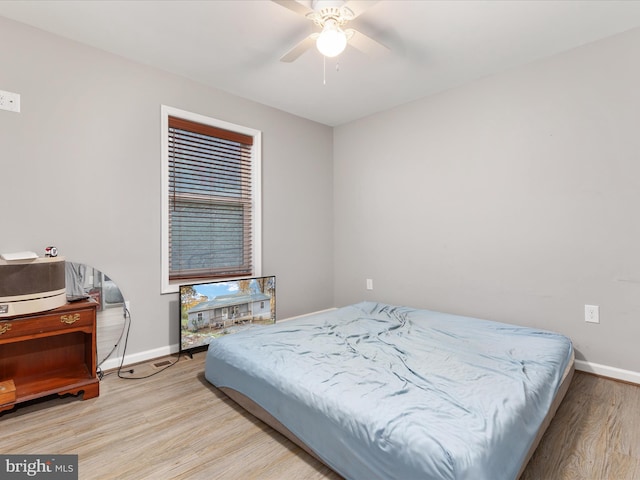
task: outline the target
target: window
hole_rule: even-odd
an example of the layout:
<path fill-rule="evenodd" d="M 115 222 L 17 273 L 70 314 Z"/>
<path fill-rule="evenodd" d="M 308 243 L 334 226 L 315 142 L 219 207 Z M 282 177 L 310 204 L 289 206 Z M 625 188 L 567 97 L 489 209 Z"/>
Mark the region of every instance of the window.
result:
<path fill-rule="evenodd" d="M 163 200 L 162 259 L 163 293 L 176 292 L 180 281 L 188 281 L 261 275 L 260 262 L 260 132 L 255 130 L 169 107 L 162 106 L 162 190 Z"/>

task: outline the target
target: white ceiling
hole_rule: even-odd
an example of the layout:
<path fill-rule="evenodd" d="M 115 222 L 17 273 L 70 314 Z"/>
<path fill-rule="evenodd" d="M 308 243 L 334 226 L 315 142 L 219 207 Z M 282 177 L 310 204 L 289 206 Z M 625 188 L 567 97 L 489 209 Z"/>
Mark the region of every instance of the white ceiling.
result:
<path fill-rule="evenodd" d="M 0 15 L 197 81 L 324 124 L 335 126 L 480 78 L 640 26 L 640 1 L 562 0 L 445 1 L 425 0 L 379 0 L 353 21 L 351 25 L 389 47 L 392 52 L 380 58 L 371 58 L 350 47 L 339 57 L 339 71 L 334 58 L 326 61 L 326 84 L 323 83 L 323 58 L 314 48 L 292 63 L 279 62 L 279 58 L 314 29 L 309 20 L 269 0 L 156 1 L 150 0 L 108 1 L 0 1 Z M 309 0 L 299 0 L 301 4 L 309 5 Z"/>

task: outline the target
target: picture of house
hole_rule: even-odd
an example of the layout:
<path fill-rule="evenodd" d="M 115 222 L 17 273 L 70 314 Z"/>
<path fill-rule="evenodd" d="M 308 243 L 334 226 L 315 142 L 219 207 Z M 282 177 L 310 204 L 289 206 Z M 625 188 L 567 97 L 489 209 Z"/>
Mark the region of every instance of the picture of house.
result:
<path fill-rule="evenodd" d="M 224 295 L 216 297 L 212 300 L 199 304 L 188 311 L 188 326 L 190 330 L 195 331 L 206 328 L 222 329 L 240 323 L 250 323 L 255 320 L 262 320 L 271 318 L 270 300 L 270 296 L 263 293 L 251 293 L 247 294 L 242 292 L 237 294 Z"/>
<path fill-rule="evenodd" d="M 181 286 L 180 293 L 181 306 L 180 345 L 182 351 L 205 347 L 216 338 L 260 325 L 273 324 L 276 320 L 276 276 L 268 276 L 241 280 L 221 281 Z"/>

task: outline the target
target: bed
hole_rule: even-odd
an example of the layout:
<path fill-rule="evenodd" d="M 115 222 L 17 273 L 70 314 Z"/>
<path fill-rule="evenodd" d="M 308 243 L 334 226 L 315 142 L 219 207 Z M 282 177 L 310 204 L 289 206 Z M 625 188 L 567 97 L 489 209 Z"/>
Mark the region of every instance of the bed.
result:
<path fill-rule="evenodd" d="M 361 303 L 219 338 L 210 344 L 205 361 L 205 378 L 250 412 L 275 428 L 346 479 L 515 479 L 521 474 L 568 388 L 573 372 L 574 353 L 570 339 L 558 333 L 431 311 L 371 302 Z"/>

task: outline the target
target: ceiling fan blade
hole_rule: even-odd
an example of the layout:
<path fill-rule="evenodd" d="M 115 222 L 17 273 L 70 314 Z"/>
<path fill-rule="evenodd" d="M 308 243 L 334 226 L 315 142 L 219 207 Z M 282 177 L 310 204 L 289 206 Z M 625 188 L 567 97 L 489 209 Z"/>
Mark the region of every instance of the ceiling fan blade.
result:
<path fill-rule="evenodd" d="M 359 16 L 378 2 L 378 0 L 349 0 L 346 5 L 353 13 L 355 18 Z"/>
<path fill-rule="evenodd" d="M 289 63 L 294 61 L 309 49 L 313 47 L 315 43 L 315 36 L 312 34 L 300 42 L 295 46 L 288 52 L 280 58 L 280 61 Z"/>
<path fill-rule="evenodd" d="M 309 13 L 313 13 L 313 10 L 309 8 L 294 0 L 271 0 L 271 1 L 284 7 L 300 15 L 305 16 Z"/>
<path fill-rule="evenodd" d="M 390 52 L 389 48 L 357 30 L 351 29 L 354 32 L 348 43 L 350 45 L 364 53 L 370 56 L 380 56 Z"/>

